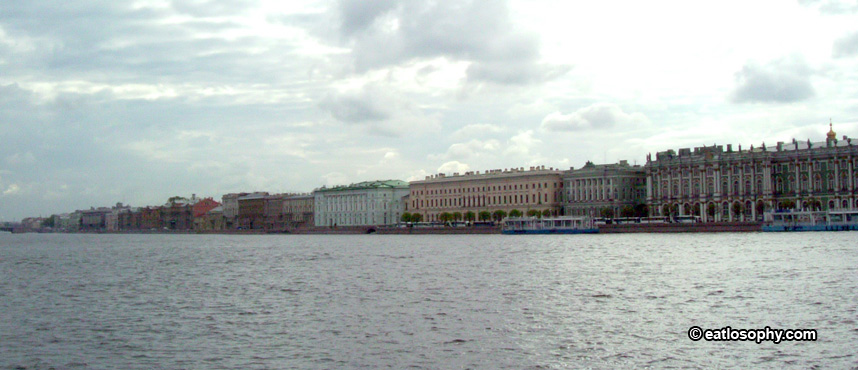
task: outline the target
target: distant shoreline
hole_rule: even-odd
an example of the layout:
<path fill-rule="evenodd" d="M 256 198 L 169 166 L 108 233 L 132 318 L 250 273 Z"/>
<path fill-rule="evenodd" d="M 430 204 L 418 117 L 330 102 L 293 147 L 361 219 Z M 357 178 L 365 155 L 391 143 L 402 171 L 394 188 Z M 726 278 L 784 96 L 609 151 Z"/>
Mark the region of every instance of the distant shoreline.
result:
<path fill-rule="evenodd" d="M 476 235 L 501 234 L 501 227 L 417 227 L 357 226 L 347 226 L 345 227 L 319 227 L 282 230 L 229 230 L 207 231 L 183 230 L 134 230 L 112 231 L 76 231 L 70 232 L 62 231 L 17 229 L 11 230 L 12 234 L 27 233 L 57 233 L 80 234 L 206 234 L 229 235 L 345 235 L 371 234 L 392 235 Z M 682 223 L 660 224 L 616 224 L 599 226 L 599 234 L 638 233 L 684 233 L 707 232 L 761 232 L 762 222 L 718 222 L 716 223 Z"/>

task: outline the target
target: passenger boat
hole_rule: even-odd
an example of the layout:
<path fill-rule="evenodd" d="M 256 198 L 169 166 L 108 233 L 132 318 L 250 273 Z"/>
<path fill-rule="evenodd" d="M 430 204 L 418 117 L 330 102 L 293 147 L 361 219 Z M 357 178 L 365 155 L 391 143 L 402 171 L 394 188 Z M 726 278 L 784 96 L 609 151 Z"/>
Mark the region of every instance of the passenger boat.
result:
<path fill-rule="evenodd" d="M 562 216 L 558 217 L 546 218 L 520 217 L 513 217 L 505 219 L 503 223 L 502 234 L 573 234 L 598 233 L 598 229 L 594 224 L 592 218 L 581 216 Z"/>
<path fill-rule="evenodd" d="M 787 212 L 768 212 L 764 214 L 765 221 L 762 227 L 762 231 L 767 232 L 790 231 L 837 231 L 858 230 L 858 211 L 854 210 L 848 211 L 809 211 Z"/>

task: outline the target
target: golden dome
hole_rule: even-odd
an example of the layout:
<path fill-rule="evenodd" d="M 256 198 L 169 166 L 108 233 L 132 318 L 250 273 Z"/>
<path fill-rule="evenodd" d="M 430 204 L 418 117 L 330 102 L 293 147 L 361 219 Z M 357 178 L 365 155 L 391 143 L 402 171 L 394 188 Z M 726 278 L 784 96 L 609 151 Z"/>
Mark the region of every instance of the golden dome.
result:
<path fill-rule="evenodd" d="M 830 123 L 830 130 L 827 134 L 828 141 L 829 140 L 836 140 L 836 134 L 833 130 L 833 126 L 831 122 Z"/>

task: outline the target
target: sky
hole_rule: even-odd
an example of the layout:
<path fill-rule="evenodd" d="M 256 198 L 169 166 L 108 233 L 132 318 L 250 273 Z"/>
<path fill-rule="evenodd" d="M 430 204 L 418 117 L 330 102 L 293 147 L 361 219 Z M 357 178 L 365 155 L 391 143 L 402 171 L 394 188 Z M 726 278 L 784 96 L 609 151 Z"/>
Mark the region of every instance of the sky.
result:
<path fill-rule="evenodd" d="M 659 1 L 433 1 L 411 0 L 269 1 L 265 0 L 55 1 L 0 1 L 0 222 L 123 203 L 135 206 L 158 205 L 175 195 L 219 198 L 228 192 L 308 192 L 318 187 L 380 179 L 420 180 L 431 174 L 543 165 L 560 169 L 579 168 L 587 162 L 645 164 L 647 153 L 713 144 L 756 146 L 795 139 L 822 141 L 831 121 L 839 137 L 858 135 L 858 2 L 853 0 Z"/>

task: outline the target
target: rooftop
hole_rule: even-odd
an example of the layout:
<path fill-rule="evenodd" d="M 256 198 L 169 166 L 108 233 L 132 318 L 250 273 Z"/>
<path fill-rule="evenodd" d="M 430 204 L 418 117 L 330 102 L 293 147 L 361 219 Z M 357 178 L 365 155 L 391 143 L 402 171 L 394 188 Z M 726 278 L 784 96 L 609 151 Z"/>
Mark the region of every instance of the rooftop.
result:
<path fill-rule="evenodd" d="M 412 183 L 428 183 L 439 182 L 456 181 L 481 180 L 499 177 L 512 177 L 537 175 L 556 174 L 560 174 L 561 171 L 552 167 L 547 168 L 544 166 L 531 166 L 527 171 L 524 167 L 488 170 L 482 173 L 479 171 L 471 171 L 461 174 L 457 172 L 449 176 L 443 173 L 426 176 L 424 180 L 412 181 Z"/>
<path fill-rule="evenodd" d="M 346 185 L 339 185 L 328 188 L 324 186 L 314 191 L 319 192 L 346 191 L 353 190 L 376 189 L 383 189 L 387 188 L 392 189 L 407 189 L 410 183 L 400 180 L 376 180 L 374 181 L 368 181 Z"/>

